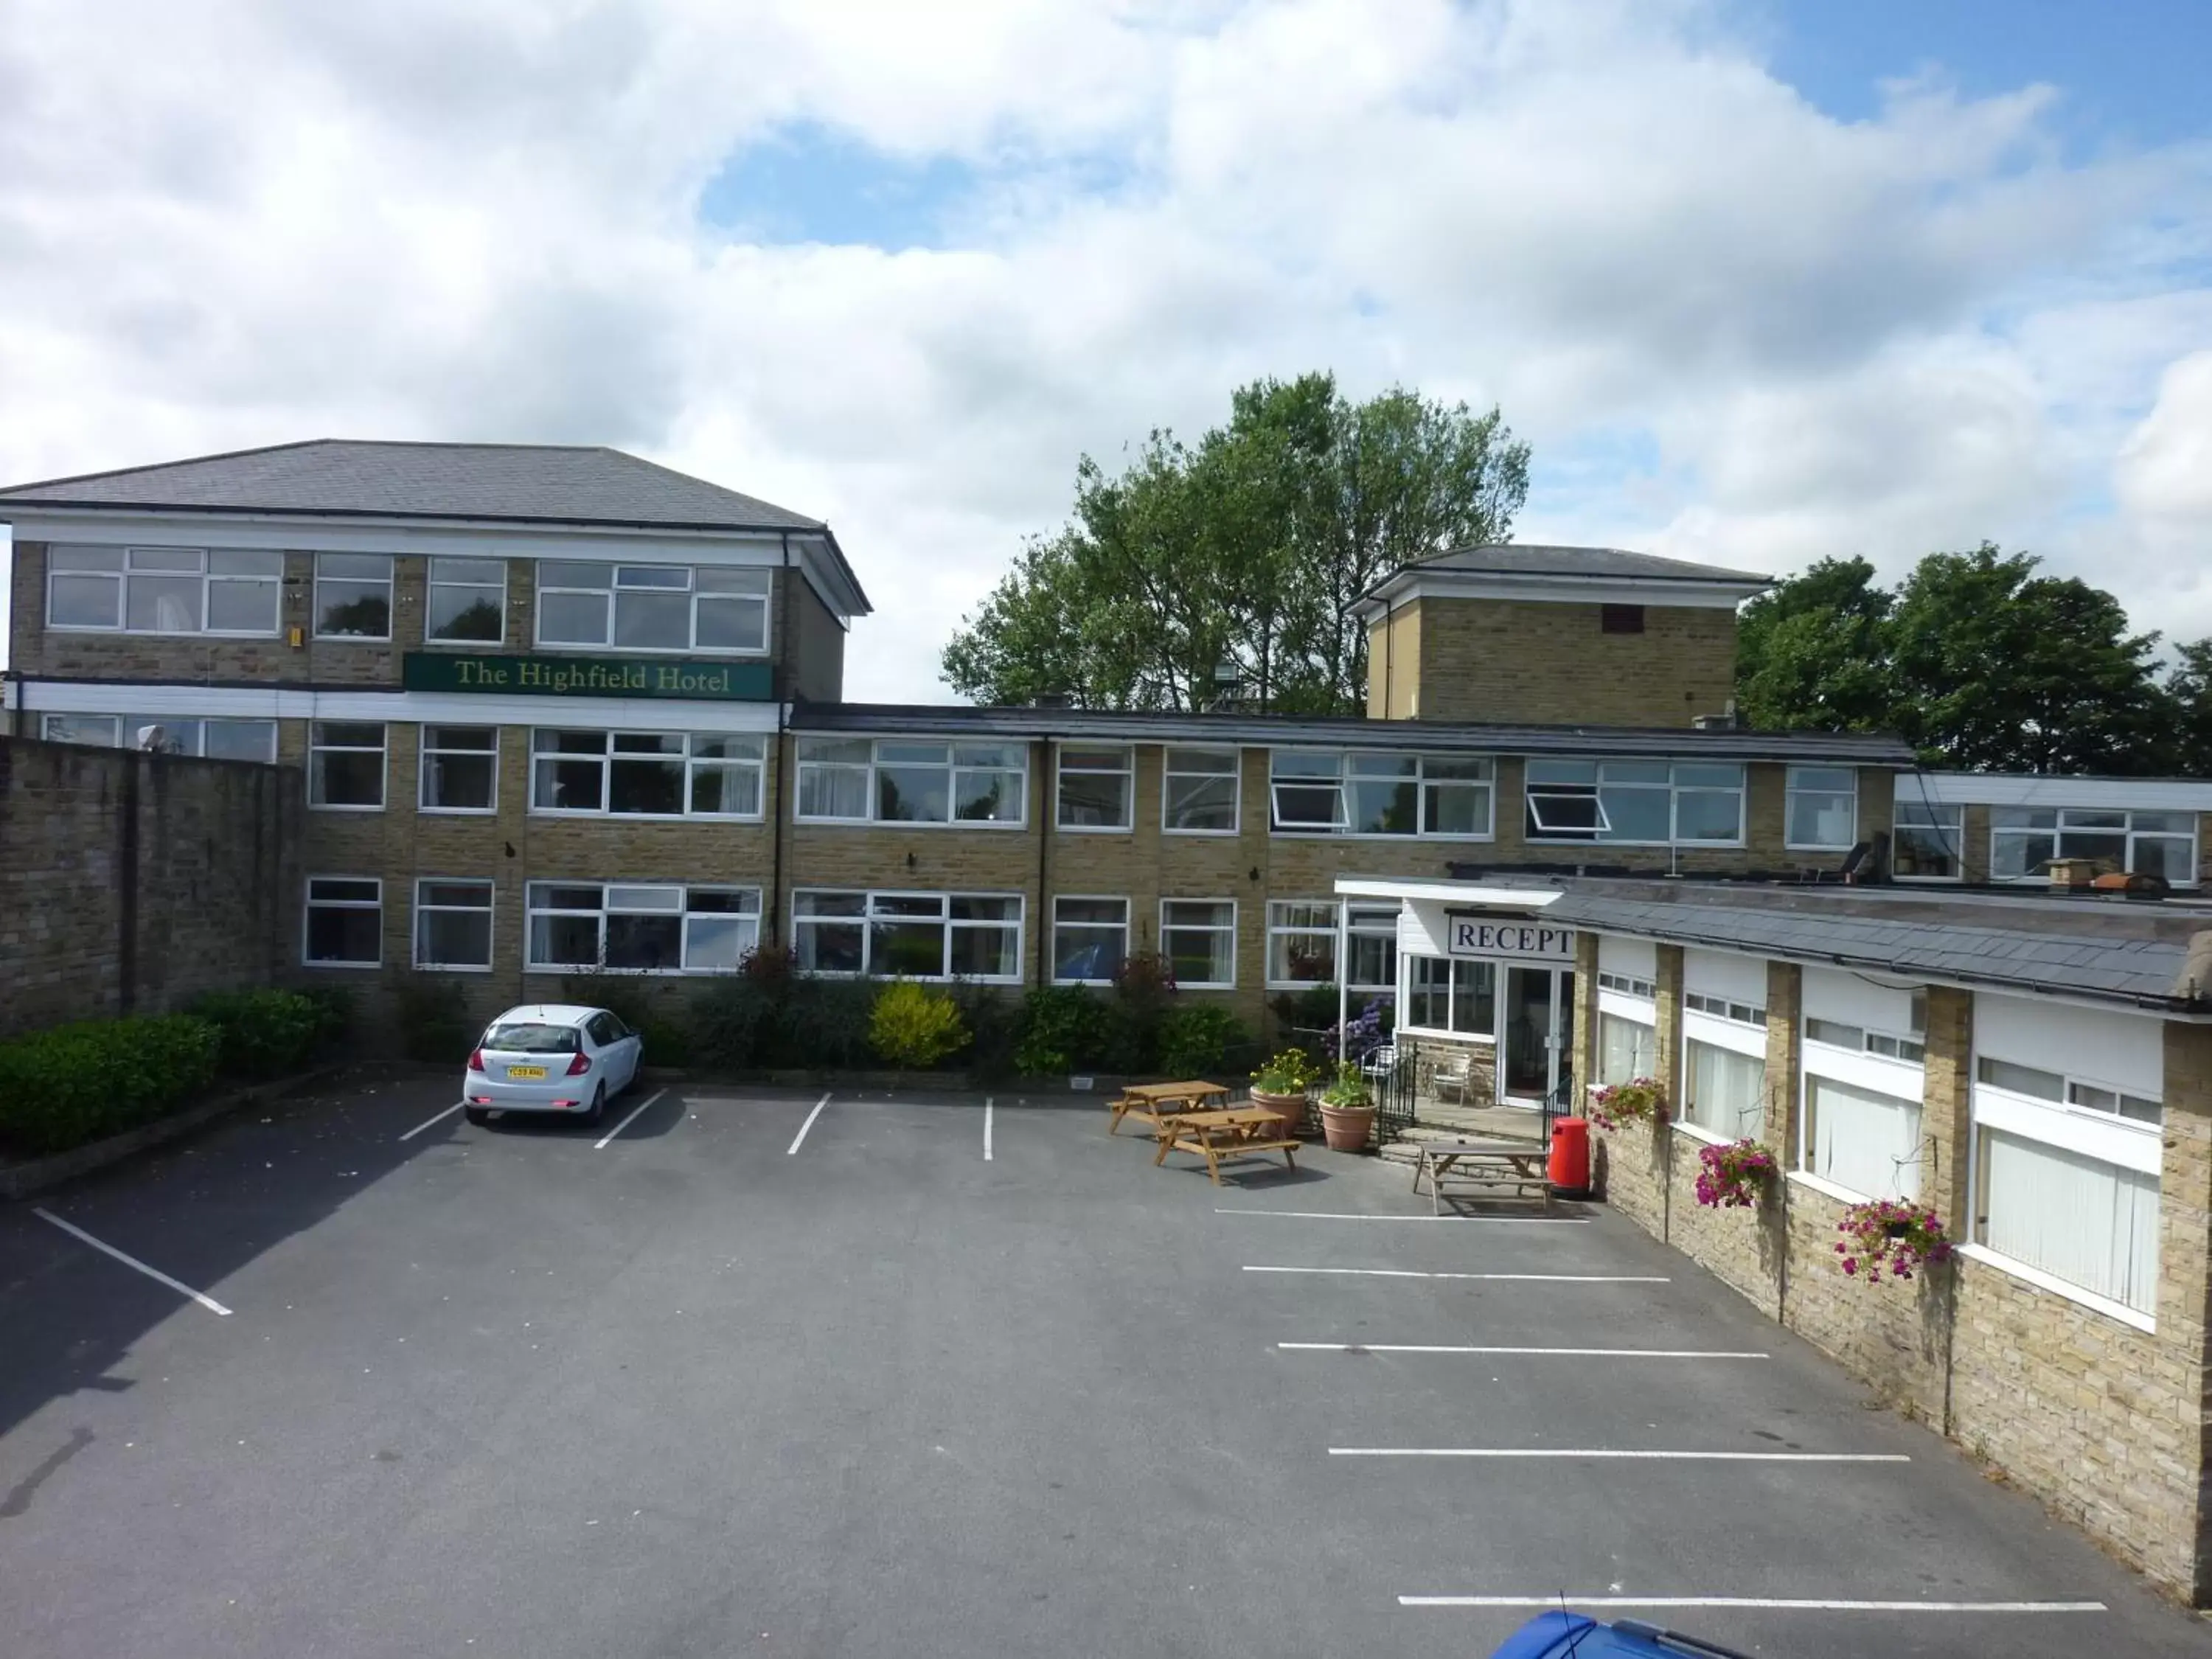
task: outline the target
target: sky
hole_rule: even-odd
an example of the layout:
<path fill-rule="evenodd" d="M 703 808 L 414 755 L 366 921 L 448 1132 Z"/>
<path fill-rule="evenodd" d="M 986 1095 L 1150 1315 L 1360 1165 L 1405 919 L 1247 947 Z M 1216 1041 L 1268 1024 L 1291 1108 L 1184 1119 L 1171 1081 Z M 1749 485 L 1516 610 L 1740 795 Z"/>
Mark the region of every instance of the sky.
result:
<path fill-rule="evenodd" d="M 1925 551 L 1996 540 L 2116 591 L 2141 629 L 2212 635 L 2211 7 L 2197 0 L 391 0 L 352 8 L 258 0 L 11 0 L 0 23 L 0 483 L 320 436 L 609 443 L 830 521 L 876 605 L 848 653 L 848 696 L 941 700 L 937 653 L 1028 538 L 1063 522 L 1081 454 L 1113 465 L 1155 426 L 1196 435 L 1246 380 L 1328 368 L 1355 398 L 1397 384 L 1504 413 L 1535 455 L 1519 539 L 1611 544 L 1776 574 L 1857 554 L 1893 579 Z"/>

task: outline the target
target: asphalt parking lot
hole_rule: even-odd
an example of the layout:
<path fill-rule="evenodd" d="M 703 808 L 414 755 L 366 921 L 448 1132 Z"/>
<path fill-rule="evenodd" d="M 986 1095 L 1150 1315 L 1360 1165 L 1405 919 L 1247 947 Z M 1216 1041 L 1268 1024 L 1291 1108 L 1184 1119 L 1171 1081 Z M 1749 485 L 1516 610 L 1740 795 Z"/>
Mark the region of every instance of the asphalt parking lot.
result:
<path fill-rule="evenodd" d="M 824 1097 L 702 1087 L 633 1095 L 599 1127 L 466 1125 L 444 1080 L 413 1079 L 298 1099 L 0 1215 L 0 1649 L 28 1656 L 789 1656 L 1483 1654 L 1536 1606 L 1595 1598 L 1763 1656 L 2212 1655 L 2212 1634 L 1924 1431 L 1878 1410 L 1819 1356 L 1601 1207 L 1539 1219 L 1430 1219 L 1401 1168 L 1312 1151 L 1295 1175 L 1255 1162 L 1220 1189 L 1085 1102 Z"/>

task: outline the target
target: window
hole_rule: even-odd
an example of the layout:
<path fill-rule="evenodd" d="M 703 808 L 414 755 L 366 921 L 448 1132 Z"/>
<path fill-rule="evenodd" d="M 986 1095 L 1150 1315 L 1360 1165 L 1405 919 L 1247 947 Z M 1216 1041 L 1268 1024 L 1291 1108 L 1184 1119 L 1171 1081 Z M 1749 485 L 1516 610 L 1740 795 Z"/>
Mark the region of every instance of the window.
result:
<path fill-rule="evenodd" d="M 1492 762 L 1487 757 L 1453 757 L 1422 755 L 1278 750 L 1271 753 L 1270 783 L 1272 827 L 1277 831 L 1386 836 L 1486 837 L 1492 832 Z"/>
<path fill-rule="evenodd" d="M 386 747 L 386 728 L 383 723 L 311 722 L 308 776 L 310 805 L 319 808 L 339 810 L 382 810 L 385 803 Z"/>
<path fill-rule="evenodd" d="M 1270 988 L 1289 988 L 1336 981 L 1337 908 L 1334 901 L 1272 901 L 1267 907 L 1267 982 Z M 1352 906 L 1346 923 L 1350 960 L 1348 990 L 1395 996 L 1397 912 L 1394 906 Z"/>
<path fill-rule="evenodd" d="M 1992 807 L 1990 877 L 1995 880 L 2034 879 L 2054 858 L 2087 859 L 2106 870 L 2159 876 L 2175 884 L 2196 884 L 2196 821 L 2194 813 L 2079 808 Z"/>
<path fill-rule="evenodd" d="M 1087 748 L 1068 747 L 1059 750 L 1058 824 L 1066 830 L 1127 830 L 1132 827 L 1133 785 L 1133 751 L 1127 747 Z"/>
<path fill-rule="evenodd" d="M 1790 767 L 1787 772 L 1785 841 L 1789 848 L 1814 850 L 1849 850 L 1856 842 L 1856 773 L 1850 768 Z"/>
<path fill-rule="evenodd" d="M 389 556 L 322 553 L 316 555 L 315 590 L 316 637 L 380 640 L 391 638 L 392 560 Z"/>
<path fill-rule="evenodd" d="M 1917 1064 L 1924 1061 L 1924 1042 L 1922 1034 L 1908 1036 L 1870 1030 L 1832 1020 L 1808 1017 L 1804 1024 L 1807 1041 L 1857 1053 L 1861 1052 Z"/>
<path fill-rule="evenodd" d="M 432 557 L 429 561 L 425 638 L 433 642 L 500 643 L 504 636 L 506 562 L 500 559 Z"/>
<path fill-rule="evenodd" d="M 1109 983 L 1126 957 L 1128 927 L 1128 901 L 1124 898 L 1060 896 L 1054 900 L 1053 935 L 1053 977 L 1056 983 Z"/>
<path fill-rule="evenodd" d="M 276 726 L 273 720 L 201 719 L 158 715 L 73 714 L 47 714 L 42 717 L 41 733 L 46 740 L 94 745 L 137 747 L 148 728 L 159 727 L 162 752 L 273 763 L 276 755 Z"/>
<path fill-rule="evenodd" d="M 1895 803 L 1890 860 L 1893 874 L 1899 880 L 1955 881 L 1962 878 L 1960 852 L 1964 844 L 1962 805 L 1956 803 L 1937 803 L 1900 798 Z"/>
<path fill-rule="evenodd" d="M 1978 1131 L 1976 1243 L 2147 1316 L 2155 1310 L 2160 1180 L 2151 1170 L 2124 1168 L 2095 1157 L 1984 1126 Z"/>
<path fill-rule="evenodd" d="M 707 816 L 753 818 L 761 817 L 765 746 L 762 738 L 708 733 L 661 733 L 539 729 L 532 732 L 532 810 L 541 812 L 595 813 L 661 817 Z"/>
<path fill-rule="evenodd" d="M 1977 1057 L 1977 1082 L 2037 1100 L 2063 1104 L 2080 1111 L 2120 1118 L 2155 1127 L 2162 1124 L 2162 1103 L 2119 1089 L 1984 1054 Z"/>
<path fill-rule="evenodd" d="M 1691 992 L 1685 994 L 1683 1000 L 1686 1008 L 1742 1024 L 1763 1028 L 1766 1022 L 1766 1009 L 1762 1006 L 1711 994 Z"/>
<path fill-rule="evenodd" d="M 498 748 L 498 728 L 488 726 L 423 726 L 422 731 L 418 804 L 421 811 L 436 812 L 488 812 L 495 809 Z"/>
<path fill-rule="evenodd" d="M 1239 827 L 1238 757 L 1237 751 L 1169 747 L 1163 752 L 1163 829 L 1169 833 L 1234 834 Z"/>
<path fill-rule="evenodd" d="M 1657 1065 L 1655 1026 L 1613 1012 L 1600 1012 L 1598 1034 L 1599 1082 L 1608 1085 L 1656 1075 Z"/>
<path fill-rule="evenodd" d="M 1645 630 L 1645 612 L 1643 605 L 1608 604 L 1601 606 L 1601 632 L 1607 635 L 1642 635 Z"/>
<path fill-rule="evenodd" d="M 1161 950 L 1170 960 L 1177 985 L 1182 988 L 1228 988 L 1235 984 L 1236 948 L 1236 903 L 1232 901 L 1163 900 L 1160 913 Z"/>
<path fill-rule="evenodd" d="M 322 877 L 307 880 L 303 932 L 303 961 L 309 966 L 377 967 L 381 962 L 381 882 L 376 878 Z"/>
<path fill-rule="evenodd" d="M 456 880 L 422 878 L 416 883 L 416 926 L 413 963 L 417 969 L 488 971 L 492 964 L 493 884 L 488 880 Z"/>
<path fill-rule="evenodd" d="M 1601 970 L 1597 975 L 1597 983 L 1601 989 L 1611 989 L 1627 995 L 1650 1000 L 1656 1000 L 1656 983 L 1650 980 L 1620 973 Z"/>
<path fill-rule="evenodd" d="M 1765 1067 L 1763 1059 L 1691 1037 L 1686 1040 L 1684 1121 L 1731 1140 L 1744 1138 L 1762 1138 Z"/>
<path fill-rule="evenodd" d="M 595 969 L 644 973 L 732 972 L 758 940 L 760 893 L 752 888 L 653 884 L 530 883 L 526 890 L 528 966 L 533 969 Z"/>
<path fill-rule="evenodd" d="M 988 823 L 1018 829 L 1024 821 L 1027 754 L 1023 744 L 927 742 L 808 738 L 799 739 L 796 817 L 800 820 L 922 823 Z"/>
<path fill-rule="evenodd" d="M 1488 962 L 1411 955 L 1407 958 L 1407 1025 L 1439 1032 L 1492 1037 L 1495 1035 L 1495 965 Z"/>
<path fill-rule="evenodd" d="M 47 625 L 51 629 L 111 631 L 146 634 L 270 636 L 278 633 L 283 562 L 282 552 L 137 548 L 112 549 L 52 546 L 48 558 Z"/>
<path fill-rule="evenodd" d="M 1018 896 L 805 890 L 793 894 L 793 939 L 799 966 L 806 972 L 942 980 L 961 978 L 1016 983 L 1020 978 L 1022 900 Z"/>
<path fill-rule="evenodd" d="M 763 653 L 767 648 L 767 617 L 771 573 L 761 570 L 541 561 L 538 568 L 537 640 L 540 645 L 607 647 L 635 651 Z"/>
<path fill-rule="evenodd" d="M 1739 845 L 1743 840 L 1744 769 L 1737 763 L 1617 760 L 1598 761 L 1530 758 L 1526 775 L 1527 835 L 1529 839 L 1657 845 Z"/>
<path fill-rule="evenodd" d="M 1844 1082 L 1808 1071 L 1805 1078 L 1804 1168 L 1809 1172 L 1869 1199 L 1916 1199 L 1919 1193 L 1922 1102 Z"/>

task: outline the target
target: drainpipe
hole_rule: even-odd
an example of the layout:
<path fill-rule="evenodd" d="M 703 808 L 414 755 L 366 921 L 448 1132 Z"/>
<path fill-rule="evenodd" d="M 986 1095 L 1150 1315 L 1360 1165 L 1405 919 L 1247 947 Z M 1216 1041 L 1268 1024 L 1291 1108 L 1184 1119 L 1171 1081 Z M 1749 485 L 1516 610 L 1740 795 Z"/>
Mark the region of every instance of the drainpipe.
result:
<path fill-rule="evenodd" d="M 1337 1031 L 1339 1042 L 1338 1061 L 1340 1067 L 1346 1058 L 1345 1028 L 1348 1022 L 1348 918 L 1349 895 L 1335 893 L 1337 914 L 1335 966 L 1339 993 L 1339 1018 Z M 1263 909 L 1263 945 L 1265 941 Z"/>
<path fill-rule="evenodd" d="M 20 738 L 25 735 L 26 710 L 27 678 L 20 670 L 9 669 L 0 672 L 0 681 L 13 687 L 11 704 L 10 728 L 12 736 Z"/>
<path fill-rule="evenodd" d="M 1048 854 L 1056 812 L 1056 760 L 1052 761 L 1053 775 L 1042 777 L 1036 794 L 1040 798 L 1037 809 L 1039 850 L 1037 866 L 1038 913 L 1034 929 L 1036 939 L 1035 986 L 1041 988 L 1048 982 L 1048 962 L 1051 942 L 1048 886 Z M 1048 733 L 1041 741 L 1041 755 L 1048 757 L 1055 757 L 1058 737 Z M 1134 787 L 1134 748 L 1132 744 L 1131 796 L 1133 807 Z"/>

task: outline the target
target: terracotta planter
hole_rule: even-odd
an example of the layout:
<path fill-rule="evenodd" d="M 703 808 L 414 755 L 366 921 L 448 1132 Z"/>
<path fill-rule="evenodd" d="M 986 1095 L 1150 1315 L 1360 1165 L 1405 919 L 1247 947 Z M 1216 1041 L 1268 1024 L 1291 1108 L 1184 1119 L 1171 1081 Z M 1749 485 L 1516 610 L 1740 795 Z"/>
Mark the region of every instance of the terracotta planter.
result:
<path fill-rule="evenodd" d="M 1333 1106 L 1325 1103 L 1320 1108 L 1325 1142 L 1328 1149 L 1342 1152 L 1358 1152 L 1365 1150 L 1371 1133 L 1375 1113 L 1373 1106 L 1351 1107 Z"/>
<path fill-rule="evenodd" d="M 1277 1094 L 1255 1088 L 1250 1092 L 1250 1103 L 1254 1107 L 1275 1112 L 1283 1121 L 1283 1136 L 1294 1139 L 1299 1133 L 1306 1114 L 1307 1098 L 1303 1092 Z"/>

